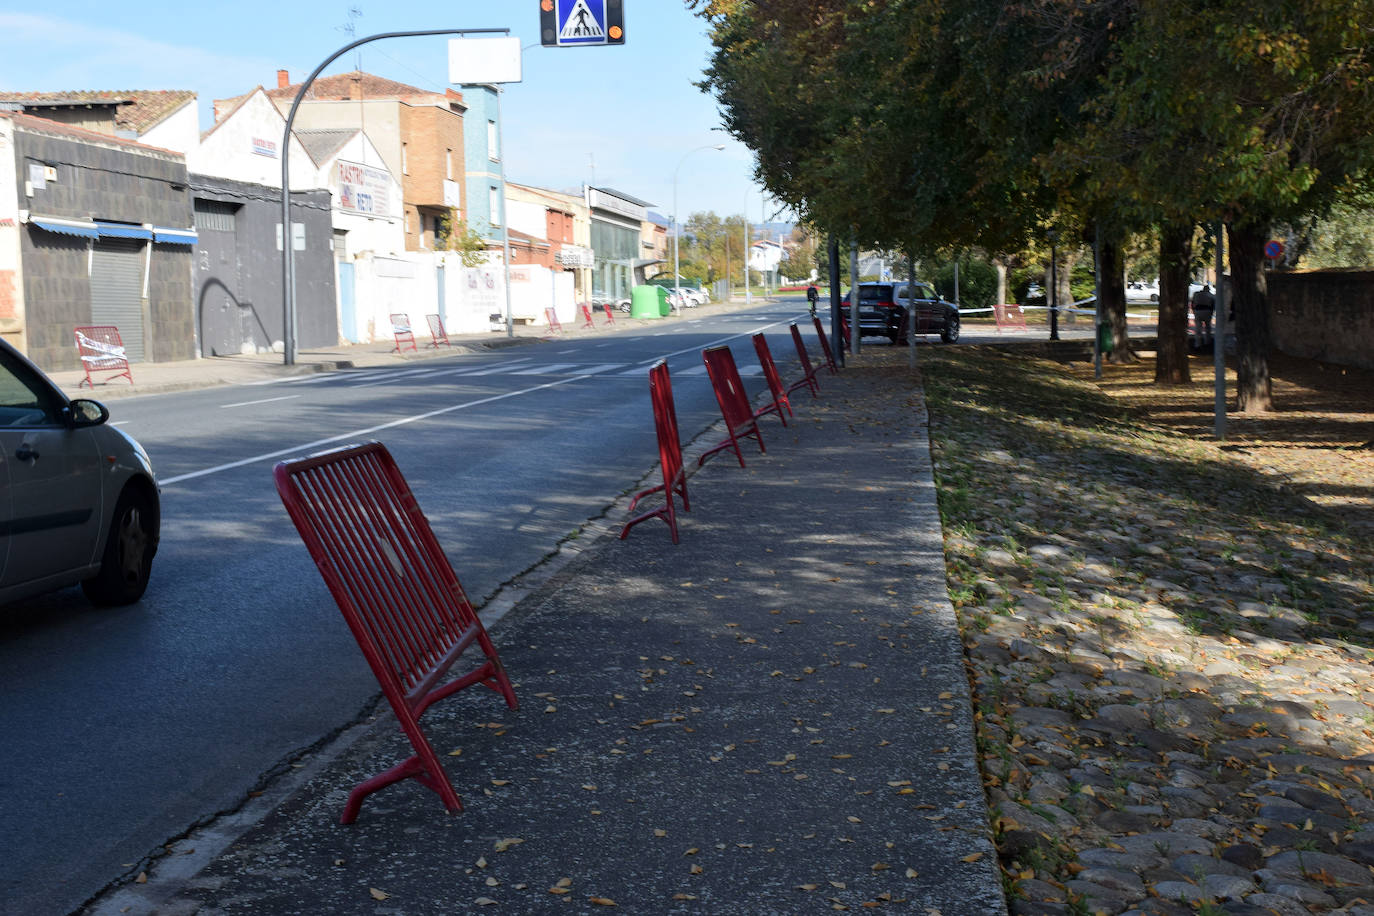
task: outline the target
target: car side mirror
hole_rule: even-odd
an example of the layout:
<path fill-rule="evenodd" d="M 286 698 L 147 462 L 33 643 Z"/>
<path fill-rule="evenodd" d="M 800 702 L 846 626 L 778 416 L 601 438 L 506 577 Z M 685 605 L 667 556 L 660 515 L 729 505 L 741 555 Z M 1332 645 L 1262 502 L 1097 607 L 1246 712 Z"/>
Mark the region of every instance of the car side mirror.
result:
<path fill-rule="evenodd" d="M 108 409 L 100 402 L 90 399 L 79 398 L 70 401 L 64 411 L 65 417 L 69 425 L 75 428 L 95 426 L 103 424 L 108 420 L 110 415 Z"/>

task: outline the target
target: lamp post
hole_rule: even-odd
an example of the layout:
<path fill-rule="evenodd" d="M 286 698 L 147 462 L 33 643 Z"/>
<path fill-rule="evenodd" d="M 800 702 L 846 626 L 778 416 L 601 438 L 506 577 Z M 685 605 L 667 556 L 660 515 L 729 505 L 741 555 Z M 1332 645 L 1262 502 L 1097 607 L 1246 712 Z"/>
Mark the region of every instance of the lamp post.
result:
<path fill-rule="evenodd" d="M 679 268 L 679 244 L 677 182 L 678 173 L 685 159 L 697 151 L 708 149 L 719 151 L 724 149 L 724 144 L 715 144 L 702 146 L 689 151 L 680 159 L 673 172 L 673 219 L 674 253 L 674 295 L 680 295 L 676 292 L 681 286 Z"/>
<path fill-rule="evenodd" d="M 1047 234 L 1051 247 L 1051 288 L 1049 298 L 1050 340 L 1059 340 L 1058 317 L 1057 252 L 1057 230 L 1050 229 Z"/>
<path fill-rule="evenodd" d="M 444 29 L 382 33 L 351 42 L 335 52 L 316 67 L 301 85 L 291 105 L 284 127 L 281 154 L 282 189 L 281 194 L 281 240 L 283 255 L 282 275 L 283 285 L 283 352 L 285 365 L 295 365 L 297 350 L 297 320 L 295 296 L 295 279 L 292 226 L 290 220 L 290 183 L 289 160 L 294 119 L 298 109 L 307 91 L 325 67 L 350 50 L 367 43 L 388 38 L 443 35 L 490 34 L 509 35 L 509 28 L 485 29 Z"/>

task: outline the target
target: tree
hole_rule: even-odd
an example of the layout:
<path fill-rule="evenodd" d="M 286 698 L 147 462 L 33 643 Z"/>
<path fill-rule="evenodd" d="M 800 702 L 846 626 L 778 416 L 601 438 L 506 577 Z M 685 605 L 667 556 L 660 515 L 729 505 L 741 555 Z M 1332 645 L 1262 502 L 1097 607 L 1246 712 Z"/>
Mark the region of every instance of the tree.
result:
<path fill-rule="evenodd" d="M 1121 256 L 1128 238 L 1157 231 L 1161 277 L 1168 272 L 1165 332 L 1182 341 L 1177 315 L 1186 309 L 1187 284 L 1179 283 L 1181 244 L 1198 224 L 1225 219 L 1231 243 L 1241 410 L 1266 411 L 1272 404 L 1266 361 L 1269 338 L 1262 251 L 1270 223 L 1300 220 L 1369 183 L 1374 158 L 1374 81 L 1367 38 L 1374 0 L 1215 0 L 1183 8 L 1170 0 L 825 0 L 799 4 L 773 0 L 686 0 L 710 22 L 715 51 L 702 85 L 719 99 L 728 129 L 757 152 L 757 174 L 772 193 L 825 230 L 873 246 L 935 253 L 980 245 L 992 252 L 1015 252 L 1053 227 L 1062 238 L 1100 238 L 1103 253 L 1102 306 L 1112 326 L 1115 360 L 1133 359 L 1127 342 Z M 1164 381 L 1178 376 L 1173 362 L 1157 370 Z M 871 207 L 871 201 L 900 201 L 903 206 Z"/>
<path fill-rule="evenodd" d="M 465 221 L 458 218 L 456 209 L 450 208 L 448 215 L 442 219 L 436 236 L 436 244 L 439 249 L 457 251 L 465 267 L 474 268 L 486 264 L 486 246 L 484 240 Z"/>

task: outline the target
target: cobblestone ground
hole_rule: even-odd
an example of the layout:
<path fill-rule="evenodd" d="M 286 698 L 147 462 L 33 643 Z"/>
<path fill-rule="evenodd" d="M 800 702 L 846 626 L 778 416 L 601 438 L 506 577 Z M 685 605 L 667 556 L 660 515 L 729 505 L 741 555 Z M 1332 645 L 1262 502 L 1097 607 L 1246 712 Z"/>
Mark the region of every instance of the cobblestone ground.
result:
<path fill-rule="evenodd" d="M 1105 385 L 1093 381 L 1091 367 L 1020 356 L 1009 350 L 933 347 L 920 349 L 944 526 L 949 591 L 959 612 L 975 699 L 983 776 L 1013 914 L 1374 914 L 1374 564 L 1369 541 L 1371 402 L 1367 376 L 1342 396 L 1312 397 L 1312 384 L 1280 380 L 1275 394 L 1284 413 L 1262 421 L 1237 420 L 1227 444 L 1212 442 L 1208 383 L 1164 394 L 1148 383 L 1153 369 L 1109 370 Z M 894 378 L 909 377 L 905 355 L 874 346 L 862 358 L 887 362 Z"/>

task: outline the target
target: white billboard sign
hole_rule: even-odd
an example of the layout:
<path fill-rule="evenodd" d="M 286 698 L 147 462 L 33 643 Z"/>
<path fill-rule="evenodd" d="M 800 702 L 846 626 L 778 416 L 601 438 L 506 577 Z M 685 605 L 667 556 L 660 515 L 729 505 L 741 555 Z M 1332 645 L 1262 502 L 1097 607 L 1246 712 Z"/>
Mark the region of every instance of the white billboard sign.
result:
<path fill-rule="evenodd" d="M 522 67 L 520 38 L 511 36 L 506 37 L 450 39 L 449 44 L 449 82 L 456 85 L 495 83 L 516 83 L 522 81 Z"/>

